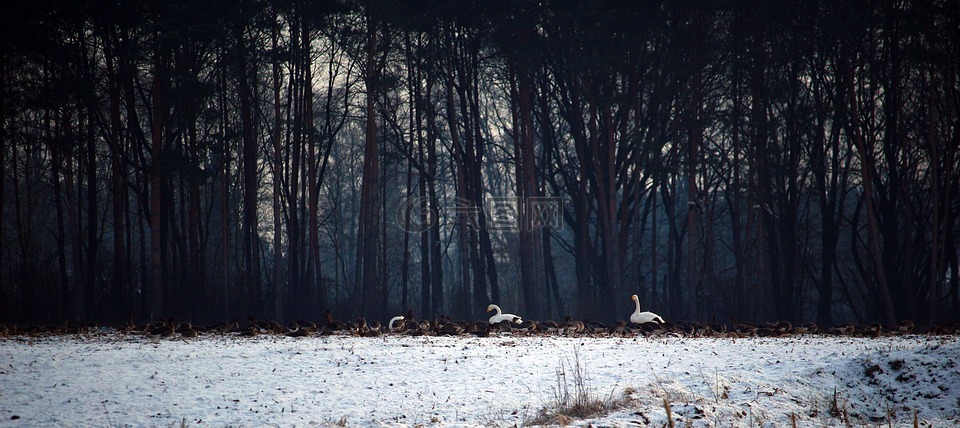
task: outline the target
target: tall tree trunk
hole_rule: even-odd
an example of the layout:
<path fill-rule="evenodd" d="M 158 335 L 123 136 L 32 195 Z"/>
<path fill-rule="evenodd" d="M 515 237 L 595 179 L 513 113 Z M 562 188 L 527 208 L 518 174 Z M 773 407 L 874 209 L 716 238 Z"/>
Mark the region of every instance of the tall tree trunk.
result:
<path fill-rule="evenodd" d="M 68 238 L 65 225 L 67 221 L 64 211 L 62 175 L 61 168 L 62 164 L 63 136 L 59 126 L 56 132 L 52 126 L 51 113 L 48 109 L 44 114 L 44 131 L 50 145 L 51 161 L 51 180 L 53 184 L 55 206 L 57 221 L 57 231 L 56 235 L 58 268 L 61 304 L 62 313 L 69 315 L 72 311 L 69 305 L 71 299 L 70 294 L 70 279 L 66 257 L 67 243 Z M 7 167 L 3 162 L 5 155 L 5 148 L 0 140 L 0 167 L 3 174 L 0 174 L 0 181 L 6 181 L 5 171 Z M 0 184 L 0 200 L 3 196 L 3 188 Z M 2 215 L 0 214 L 0 225 L 4 225 Z M 0 275 L 4 275 L 1 264 L 0 266 Z M 0 232 L 0 242 L 3 242 L 2 232 Z M 77 322 L 82 321 L 75 318 L 71 320 Z M 0 116 L 0 123 L 5 124 Z M 4 129 L 0 135 L 5 135 Z"/>
<path fill-rule="evenodd" d="M 6 178 L 8 174 L 8 166 L 6 162 L 6 149 L 8 145 L 8 135 L 12 133 L 7 126 L 9 113 L 8 108 L 9 73 L 8 68 L 8 50 L 0 50 L 0 200 L 6 200 Z M 0 294 L 7 294 L 6 267 L 8 256 L 8 252 L 4 245 L 6 241 L 6 220 L 5 209 L 0 208 Z M 1 310 L 12 310 L 10 301 L 0 306 Z M 62 226 L 62 213 L 58 212 L 58 226 Z M 68 299 L 65 288 L 63 305 L 67 305 Z M 61 242 L 61 248 L 60 253 L 64 250 Z M 54 180 L 60 179 L 55 175 Z M 67 280 L 62 277 L 62 281 Z"/>
<path fill-rule="evenodd" d="M 273 290 L 273 315 L 276 320 L 283 320 L 285 315 L 283 298 L 285 285 L 282 276 L 282 218 L 280 197 L 281 191 L 280 183 L 283 176 L 283 161 L 281 139 L 282 119 L 281 114 L 280 95 L 282 74 L 280 70 L 278 46 L 279 33 L 278 12 L 274 10 L 274 20 L 271 37 L 271 47 L 273 52 L 272 67 L 274 113 L 272 142 L 273 146 L 273 219 L 274 225 L 273 238 L 273 270 L 272 274 Z"/>
<path fill-rule="evenodd" d="M 522 287 L 524 302 L 524 311 L 533 319 L 544 319 L 545 284 L 543 276 L 542 231 L 533 225 L 533 214 L 531 207 L 538 197 L 536 179 L 536 169 L 534 149 L 535 144 L 533 124 L 533 88 L 531 72 L 525 64 L 517 64 L 516 88 L 517 120 L 513 125 L 519 130 L 515 148 L 517 163 L 517 193 L 520 198 L 520 252 Z"/>
<path fill-rule="evenodd" d="M 231 309 L 236 307 L 231 305 L 231 300 L 234 295 L 231 291 L 232 280 L 229 261 L 232 250 L 230 243 L 230 195 L 231 169 L 231 148 L 227 137 L 228 123 L 227 102 L 226 98 L 227 90 L 227 68 L 228 56 L 226 50 L 226 42 L 222 40 L 219 53 L 221 64 L 218 79 L 219 94 L 218 101 L 218 108 L 220 115 L 218 122 L 221 147 L 221 156 L 222 168 L 220 182 L 221 203 L 220 234 L 221 242 L 218 262 L 221 273 L 219 292 L 222 314 L 225 318 L 231 315 Z"/>
<path fill-rule="evenodd" d="M 868 249 L 870 257 L 871 273 L 880 297 L 880 310 L 884 321 L 890 323 L 896 322 L 895 313 L 891 295 L 883 265 L 883 255 L 880 245 L 880 236 L 874 199 L 873 182 L 875 178 L 874 157 L 872 148 L 868 148 L 861 131 L 859 105 L 856 94 L 856 83 L 850 58 L 852 54 L 848 48 L 841 57 L 840 66 L 845 86 L 843 90 L 848 115 L 846 125 L 848 137 L 857 149 L 860 155 L 861 175 L 861 185 L 863 189 L 863 197 L 867 212 L 868 232 Z"/>
<path fill-rule="evenodd" d="M 440 206 L 437 188 L 439 162 L 436 144 L 439 134 L 436 122 L 438 115 L 429 99 L 433 93 L 433 78 L 426 78 L 425 92 L 422 104 L 426 121 L 426 158 L 427 172 L 426 179 L 428 206 L 422 213 L 437 216 L 440 212 Z M 429 225 L 430 271 L 430 306 L 424 309 L 426 315 L 443 313 L 445 306 L 445 292 L 443 280 L 443 255 L 439 219 L 435 218 Z M 433 74 L 427 72 L 428 76 Z"/>
<path fill-rule="evenodd" d="M 428 314 L 431 309 L 431 244 L 430 235 L 432 226 L 428 221 L 436 222 L 436 217 L 431 217 L 429 201 L 427 197 L 427 178 L 423 121 L 424 98 L 422 92 L 422 69 L 419 65 L 414 67 L 413 92 L 414 124 L 412 128 L 415 132 L 415 138 L 417 146 L 417 161 L 420 166 L 418 173 L 418 193 L 420 236 L 420 250 L 421 282 L 420 286 L 421 298 L 420 307 L 421 315 Z M 428 90 L 430 84 L 428 80 Z M 416 320 L 407 320 L 411 322 Z"/>
<path fill-rule="evenodd" d="M 381 289 L 378 274 L 378 235 L 381 218 L 379 197 L 380 171 L 377 119 L 375 102 L 379 94 L 380 77 L 378 28 L 379 24 L 373 15 L 372 2 L 367 1 L 367 19 L 366 66 L 365 83 L 367 91 L 365 109 L 365 129 L 364 156 L 358 233 L 357 270 L 357 294 L 359 298 L 356 307 L 363 316 L 373 318 L 385 316 L 385 310 L 379 306 Z"/>
<path fill-rule="evenodd" d="M 128 305 L 130 273 L 125 238 L 125 214 L 127 203 L 126 187 L 124 183 L 126 176 L 123 130 L 121 124 L 121 116 L 120 77 L 115 64 L 113 34 L 104 41 L 108 79 L 110 80 L 108 89 L 109 93 L 110 134 L 107 139 L 110 146 L 112 210 L 113 228 L 113 270 L 110 295 L 111 305 L 115 307 L 112 316 L 120 316 L 124 309 L 131 310 L 122 306 Z"/>
<path fill-rule="evenodd" d="M 241 125 L 243 180 L 244 185 L 243 198 L 243 232 L 244 288 L 247 310 L 254 314 L 260 314 L 263 309 L 261 290 L 261 279 L 259 253 L 258 214 L 257 206 L 258 192 L 258 150 L 254 129 L 253 98 L 251 86 L 252 77 L 248 57 L 244 18 L 242 13 L 235 24 L 237 75 L 239 84 L 238 91 Z M 248 10 L 243 5 L 241 10 Z"/>
<path fill-rule="evenodd" d="M 308 167 L 307 172 L 308 212 L 309 244 L 306 279 L 302 287 L 307 300 L 301 301 L 300 316 L 307 316 L 310 312 L 310 303 L 323 302 L 319 288 L 322 282 L 320 258 L 319 221 L 319 191 L 320 179 L 318 172 L 317 146 L 320 142 L 316 136 L 316 132 L 314 128 L 313 85 L 311 53 L 311 28 L 308 21 L 304 20 L 301 30 L 301 44 L 304 67 L 303 105 L 304 117 L 305 141 L 308 145 Z"/>
<path fill-rule="evenodd" d="M 698 177 L 701 160 L 700 153 L 704 138 L 703 111 L 703 70 L 701 46 L 702 33 L 701 28 L 703 24 L 700 11 L 693 9 L 691 23 L 692 40 L 690 65 L 692 69 L 690 80 L 691 89 L 687 120 L 687 197 L 687 216 L 686 220 L 687 236 L 687 287 L 690 299 L 688 316 L 692 319 L 703 319 L 701 309 L 704 305 L 703 284 L 703 262 L 704 258 L 703 246 L 706 245 L 701 236 L 702 216 L 706 207 L 705 198 L 701 199 L 701 193 L 698 187 Z"/>
<path fill-rule="evenodd" d="M 470 171 L 470 166 L 465 149 L 461 141 L 459 121 L 457 115 L 455 105 L 453 74 L 455 73 L 452 62 L 448 73 L 452 74 L 446 81 L 446 109 L 447 119 L 450 130 L 451 149 L 455 171 L 455 181 L 458 247 L 457 252 L 460 271 L 460 287 L 453 301 L 454 313 L 460 315 L 470 312 L 471 305 L 471 267 L 473 246 L 470 237 L 473 232 L 473 222 L 478 208 L 470 196 L 470 190 L 467 182 Z"/>
<path fill-rule="evenodd" d="M 151 94 L 152 110 L 150 184 L 150 247 L 150 267 L 151 275 L 150 292 L 151 298 L 149 319 L 156 319 L 165 315 L 164 311 L 165 281 L 163 274 L 163 250 L 161 240 L 161 226 L 164 222 L 164 215 L 161 206 L 161 181 L 164 152 L 164 128 L 166 117 L 167 60 L 165 49 L 160 46 L 161 42 L 157 40 L 154 50 L 154 76 Z M 160 35 L 154 35 L 158 39 Z"/>
<path fill-rule="evenodd" d="M 303 202 L 300 196 L 302 192 L 300 180 L 304 139 L 304 121 L 305 69 L 308 65 L 301 54 L 293 54 L 291 64 L 292 68 L 288 86 L 288 103 L 293 111 L 291 127 L 292 137 L 288 134 L 289 167 L 286 172 L 287 176 L 286 203 L 288 216 L 286 225 L 288 242 L 287 247 L 287 302 L 290 302 L 291 309 L 296 313 L 303 298 L 302 291 L 302 270 L 301 265 L 302 255 L 301 206 Z M 294 17 L 291 22 L 290 50 L 294 53 L 299 53 L 304 49 L 300 44 L 302 37 L 295 37 L 300 32 L 299 28 L 301 19 Z M 285 156 L 284 163 L 288 162 Z"/>

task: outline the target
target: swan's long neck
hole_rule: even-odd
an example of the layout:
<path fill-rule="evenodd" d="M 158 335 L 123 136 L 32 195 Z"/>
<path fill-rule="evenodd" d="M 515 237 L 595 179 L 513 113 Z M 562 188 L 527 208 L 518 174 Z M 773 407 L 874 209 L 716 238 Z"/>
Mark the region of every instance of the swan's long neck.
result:
<path fill-rule="evenodd" d="M 402 316 L 396 316 L 391 319 L 388 324 L 388 329 L 392 331 L 394 330 L 394 326 L 396 322 L 404 319 L 404 317 Z"/>
<path fill-rule="evenodd" d="M 641 310 L 639 299 L 636 299 L 634 300 L 635 304 L 635 313 L 638 314 L 642 311 Z"/>
<path fill-rule="evenodd" d="M 496 311 L 496 315 L 498 316 L 502 314 L 501 310 L 498 305 L 493 305 L 493 309 Z"/>

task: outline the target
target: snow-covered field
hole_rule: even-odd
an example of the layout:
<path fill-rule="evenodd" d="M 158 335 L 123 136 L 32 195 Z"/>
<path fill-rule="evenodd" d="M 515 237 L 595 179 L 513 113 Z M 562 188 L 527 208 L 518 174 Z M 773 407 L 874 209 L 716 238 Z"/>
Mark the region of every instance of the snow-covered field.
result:
<path fill-rule="evenodd" d="M 484 338 L 387 336 L 374 338 L 336 336 L 239 338 L 204 335 L 198 339 L 127 337 L 114 333 L 86 337 L 0 338 L 0 426 L 492 426 L 509 426 L 527 424 L 557 401 L 558 381 L 573 392 L 574 368 L 579 358 L 588 392 L 596 398 L 622 401 L 621 409 L 589 419 L 547 418 L 554 424 L 566 423 L 608 426 L 666 426 L 665 400 L 677 426 L 802 426 L 913 426 L 915 411 L 921 426 L 959 426 L 960 418 L 960 338 L 910 336 L 873 339 L 819 336 L 775 338 L 581 338 L 504 336 Z"/>

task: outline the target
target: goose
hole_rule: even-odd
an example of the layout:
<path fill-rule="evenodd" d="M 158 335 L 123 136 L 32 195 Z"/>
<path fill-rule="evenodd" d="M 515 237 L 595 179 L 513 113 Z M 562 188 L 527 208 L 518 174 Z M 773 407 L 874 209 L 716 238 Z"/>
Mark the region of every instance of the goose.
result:
<path fill-rule="evenodd" d="M 734 321 L 734 329 L 739 335 L 744 336 L 752 336 L 756 334 L 758 330 L 757 326 L 750 323 L 744 322 L 738 322 Z"/>
<path fill-rule="evenodd" d="M 915 328 L 915 324 L 910 320 L 903 320 L 899 322 L 897 329 L 899 333 L 904 334 L 908 334 L 912 332 Z"/>
<path fill-rule="evenodd" d="M 663 323 L 665 322 L 662 317 L 652 312 L 641 312 L 640 302 L 638 296 L 634 294 L 631 298 L 635 303 L 636 307 L 635 311 L 630 317 L 630 321 L 637 324 L 643 324 L 649 322 L 656 322 Z"/>
<path fill-rule="evenodd" d="M 378 337 L 382 335 L 382 333 L 379 327 L 379 325 L 376 329 L 372 328 L 370 328 L 361 333 L 360 336 L 365 337 Z"/>
<path fill-rule="evenodd" d="M 352 328 L 345 323 L 334 319 L 332 312 L 328 309 L 325 314 L 327 322 L 326 326 L 326 330 L 331 333 L 333 332 L 346 331 Z"/>
<path fill-rule="evenodd" d="M 196 338 L 199 336 L 199 332 L 194 328 L 191 322 L 186 322 L 184 326 L 181 326 L 181 336 L 189 338 Z"/>
<path fill-rule="evenodd" d="M 471 324 L 467 330 L 467 332 L 474 335 L 478 337 L 488 337 L 490 334 L 490 326 L 487 322 L 483 321 L 477 321 Z"/>
<path fill-rule="evenodd" d="M 285 333 L 286 336 L 291 337 L 305 337 L 310 336 L 310 332 L 305 328 L 302 328 L 302 327 Z"/>
<path fill-rule="evenodd" d="M 519 324 L 520 317 L 515 317 L 511 320 L 504 320 L 497 322 L 490 323 L 491 330 L 497 332 L 502 332 L 507 333 L 513 331 L 513 323 Z"/>
<path fill-rule="evenodd" d="M 783 334 L 778 329 L 767 326 L 764 327 L 758 327 L 756 334 L 759 337 L 778 337 Z"/>
<path fill-rule="evenodd" d="M 775 330 L 782 334 L 790 334 L 794 332 L 794 328 L 791 322 L 784 320 L 785 321 L 780 321 L 776 323 L 766 323 L 768 328 Z"/>
<path fill-rule="evenodd" d="M 133 332 L 137 330 L 137 326 L 135 322 L 134 324 L 133 318 L 132 311 L 128 311 L 128 318 L 127 322 L 123 328 L 122 327 L 121 332 L 125 334 Z"/>
<path fill-rule="evenodd" d="M 798 327 L 796 327 L 794 331 L 799 334 L 816 334 L 818 331 L 818 327 L 815 323 L 811 322 L 807 322 Z"/>
<path fill-rule="evenodd" d="M 529 333 L 535 333 L 538 329 L 538 322 L 530 320 L 526 320 L 521 322 L 516 328 L 517 332 L 518 331 Z"/>
<path fill-rule="evenodd" d="M 555 321 L 551 320 L 547 320 L 538 324 L 538 330 L 543 333 L 557 333 L 560 329 L 560 325 Z"/>
<path fill-rule="evenodd" d="M 318 327 L 316 323 L 311 321 L 303 320 L 294 321 L 294 323 L 298 324 L 299 328 L 305 330 L 309 333 L 314 333 L 318 331 Z"/>
<path fill-rule="evenodd" d="M 582 334 L 585 329 L 584 323 L 581 321 L 572 319 L 572 316 L 566 316 L 563 326 L 563 333 L 566 335 L 575 335 Z"/>
<path fill-rule="evenodd" d="M 155 336 L 160 335 L 164 333 L 169 330 L 168 321 L 160 318 L 156 325 L 152 325 L 150 331 L 149 329 L 149 334 Z M 171 325 L 173 323 L 173 319 L 171 317 L 170 321 Z"/>
<path fill-rule="evenodd" d="M 283 327 L 275 319 L 270 321 L 266 322 L 268 332 L 277 335 L 282 335 L 288 331 Z"/>
<path fill-rule="evenodd" d="M 159 335 L 161 337 L 167 338 L 173 336 L 177 331 L 177 327 L 175 323 L 169 323 L 165 328 Z"/>
<path fill-rule="evenodd" d="M 398 332 L 403 330 L 405 325 L 405 316 L 394 316 L 388 323 L 388 330 L 392 333 Z"/>
<path fill-rule="evenodd" d="M 490 317 L 489 321 L 490 325 L 504 321 L 512 321 L 518 324 L 520 324 L 522 321 L 521 317 L 513 314 L 503 314 L 500 307 L 494 304 L 490 304 L 485 312 L 496 311 L 496 314 Z"/>
<path fill-rule="evenodd" d="M 305 337 L 310 335 L 311 331 L 305 326 L 301 326 L 299 322 L 293 321 L 288 323 L 287 330 L 284 334 L 289 337 Z"/>
<path fill-rule="evenodd" d="M 851 335 L 856 331 L 856 327 L 852 323 L 847 322 L 832 326 L 829 330 L 829 333 L 835 335 Z"/>
<path fill-rule="evenodd" d="M 364 318 L 360 317 L 355 320 L 353 329 L 358 336 L 363 336 L 365 332 L 369 331 L 368 327 L 367 322 Z"/>
<path fill-rule="evenodd" d="M 433 329 L 433 325 L 432 324 L 429 320 L 425 319 L 421 319 L 418 323 L 417 325 L 418 329 L 421 334 L 426 334 L 430 333 Z"/>
<path fill-rule="evenodd" d="M 463 332 L 463 328 L 458 324 L 454 322 L 445 323 L 437 329 L 437 334 L 444 335 L 454 336 L 459 335 Z"/>
<path fill-rule="evenodd" d="M 221 335 L 229 333 L 237 333 L 241 331 L 239 323 L 236 319 L 232 319 L 229 323 L 225 323 L 218 329 Z"/>
<path fill-rule="evenodd" d="M 607 333 L 611 335 L 617 334 L 615 335 L 627 335 L 629 330 L 627 328 L 627 323 L 621 320 L 616 322 L 614 326 L 610 327 Z"/>
<path fill-rule="evenodd" d="M 583 323 L 584 327 L 584 333 L 589 334 L 594 334 L 601 333 L 607 331 L 608 327 L 607 325 L 601 322 L 597 321 L 591 321 L 588 319 L 584 319 L 582 323 Z"/>

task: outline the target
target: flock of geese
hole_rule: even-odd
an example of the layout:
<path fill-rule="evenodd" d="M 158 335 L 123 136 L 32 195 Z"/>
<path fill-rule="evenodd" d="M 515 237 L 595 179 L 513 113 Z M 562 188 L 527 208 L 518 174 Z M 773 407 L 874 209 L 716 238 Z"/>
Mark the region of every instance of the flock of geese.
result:
<path fill-rule="evenodd" d="M 469 335 L 481 337 L 506 333 L 531 335 L 602 336 L 624 337 L 628 336 L 723 337 L 774 337 L 813 334 L 825 334 L 843 336 L 876 337 L 909 334 L 914 333 L 915 327 L 913 321 L 905 320 L 893 326 L 881 324 L 863 325 L 844 323 L 822 329 L 812 322 L 795 326 L 789 320 L 759 325 L 735 321 L 731 330 L 725 324 L 690 322 L 668 322 L 656 313 L 642 310 L 637 295 L 633 295 L 635 310 L 626 321 L 618 321 L 611 325 L 589 320 L 575 320 L 568 316 L 563 322 L 549 320 L 543 321 L 524 320 L 518 315 L 503 312 L 499 306 L 491 303 L 487 308 L 486 313 L 495 312 L 487 321 L 454 321 L 448 316 L 435 316 L 433 320 L 417 319 L 411 310 L 404 316 L 395 316 L 384 326 L 378 321 L 359 318 L 350 323 L 335 320 L 330 310 L 326 311 L 326 321 L 320 324 L 309 321 L 293 321 L 284 326 L 276 321 L 258 320 L 251 316 L 243 326 L 236 320 L 209 326 L 197 326 L 189 322 L 178 322 L 172 318 L 154 323 L 136 324 L 131 321 L 116 330 L 123 334 L 166 337 L 196 338 L 202 335 L 221 335 L 248 336 L 271 335 L 297 337 L 320 335 L 351 335 L 365 337 L 389 335 L 431 336 L 442 335 L 450 336 Z M 38 327 L 0 326 L 0 337 L 26 335 L 91 334 L 102 330 L 99 325 L 73 325 L 69 323 L 60 326 Z M 932 327 L 926 333 L 933 335 L 960 335 L 960 327 L 955 322 Z"/>

